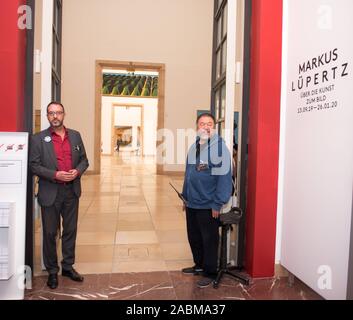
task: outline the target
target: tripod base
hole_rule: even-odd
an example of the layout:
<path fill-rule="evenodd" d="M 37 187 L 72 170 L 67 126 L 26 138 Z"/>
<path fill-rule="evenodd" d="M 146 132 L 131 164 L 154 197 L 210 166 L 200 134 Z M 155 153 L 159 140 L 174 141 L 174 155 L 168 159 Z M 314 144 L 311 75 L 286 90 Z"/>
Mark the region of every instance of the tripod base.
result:
<path fill-rule="evenodd" d="M 241 209 L 237 207 L 233 207 L 231 211 L 220 215 L 221 227 L 222 228 L 221 235 L 221 247 L 219 263 L 219 270 L 216 278 L 213 283 L 213 287 L 216 288 L 218 287 L 221 279 L 224 274 L 228 275 L 234 278 L 241 283 L 245 285 L 249 285 L 250 281 L 247 277 L 235 271 L 232 272 L 231 270 L 241 270 L 241 268 L 232 267 L 227 264 L 227 233 L 231 230 L 232 224 L 239 224 L 240 219 L 242 215 Z"/>
<path fill-rule="evenodd" d="M 234 278 L 241 283 L 245 285 L 249 285 L 249 279 L 245 276 L 237 272 L 231 271 L 230 268 L 222 268 L 224 269 L 220 269 L 215 280 L 214 279 L 213 286 L 214 288 L 218 288 L 219 284 L 221 279 L 224 274 L 228 275 Z"/>

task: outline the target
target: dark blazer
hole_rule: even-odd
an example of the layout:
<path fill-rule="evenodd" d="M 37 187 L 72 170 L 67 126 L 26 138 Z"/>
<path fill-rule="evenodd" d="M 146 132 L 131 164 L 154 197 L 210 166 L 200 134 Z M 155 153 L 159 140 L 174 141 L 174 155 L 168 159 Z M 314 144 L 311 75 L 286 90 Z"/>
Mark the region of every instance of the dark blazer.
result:
<path fill-rule="evenodd" d="M 38 201 L 41 206 L 52 206 L 57 196 L 58 184 L 55 179 L 55 175 L 58 170 L 56 157 L 52 140 L 47 138 L 52 136 L 49 128 L 31 136 L 30 142 L 29 159 L 29 164 L 32 174 L 39 176 L 39 182 Z M 77 197 L 80 197 L 81 193 L 81 184 L 80 180 L 83 173 L 85 172 L 89 165 L 84 146 L 80 133 L 74 130 L 67 129 L 72 150 L 72 168 L 79 170 L 79 175 L 73 182 L 73 188 Z"/>

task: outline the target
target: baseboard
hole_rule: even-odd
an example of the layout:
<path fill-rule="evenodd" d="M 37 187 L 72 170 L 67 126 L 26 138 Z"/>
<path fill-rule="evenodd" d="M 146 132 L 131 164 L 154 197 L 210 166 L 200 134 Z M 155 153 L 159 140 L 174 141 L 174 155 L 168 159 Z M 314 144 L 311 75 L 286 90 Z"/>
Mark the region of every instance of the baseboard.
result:
<path fill-rule="evenodd" d="M 280 263 L 276 263 L 275 266 L 275 277 L 288 277 L 289 275 L 289 273 L 287 269 L 283 267 Z"/>

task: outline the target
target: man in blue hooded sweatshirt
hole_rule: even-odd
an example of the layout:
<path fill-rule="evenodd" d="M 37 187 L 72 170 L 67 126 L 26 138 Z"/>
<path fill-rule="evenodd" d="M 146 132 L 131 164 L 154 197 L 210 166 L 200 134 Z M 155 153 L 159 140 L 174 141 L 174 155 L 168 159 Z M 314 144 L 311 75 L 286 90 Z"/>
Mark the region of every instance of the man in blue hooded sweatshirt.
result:
<path fill-rule="evenodd" d="M 188 153 L 182 196 L 186 199 L 186 217 L 188 238 L 192 253 L 195 265 L 192 267 L 182 269 L 183 274 L 202 274 L 205 276 L 196 283 L 200 287 L 206 287 L 211 284 L 217 275 L 219 232 L 219 216 L 222 206 L 228 202 L 231 196 L 232 188 L 231 157 L 223 139 L 215 133 L 215 121 L 214 116 L 208 113 L 203 113 L 197 119 L 197 124 L 198 132 L 196 141 L 191 147 Z"/>

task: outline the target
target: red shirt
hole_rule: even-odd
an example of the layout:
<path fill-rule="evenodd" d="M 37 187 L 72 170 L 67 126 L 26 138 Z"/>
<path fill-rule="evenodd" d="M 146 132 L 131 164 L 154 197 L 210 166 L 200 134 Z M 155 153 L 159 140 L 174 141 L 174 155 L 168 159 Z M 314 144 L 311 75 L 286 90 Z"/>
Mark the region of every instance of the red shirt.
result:
<path fill-rule="evenodd" d="M 51 131 L 52 140 L 57 160 L 58 170 L 59 171 L 64 171 L 69 172 L 72 168 L 72 155 L 71 144 L 69 140 L 68 132 L 65 127 L 65 134 L 64 139 L 52 130 Z"/>

